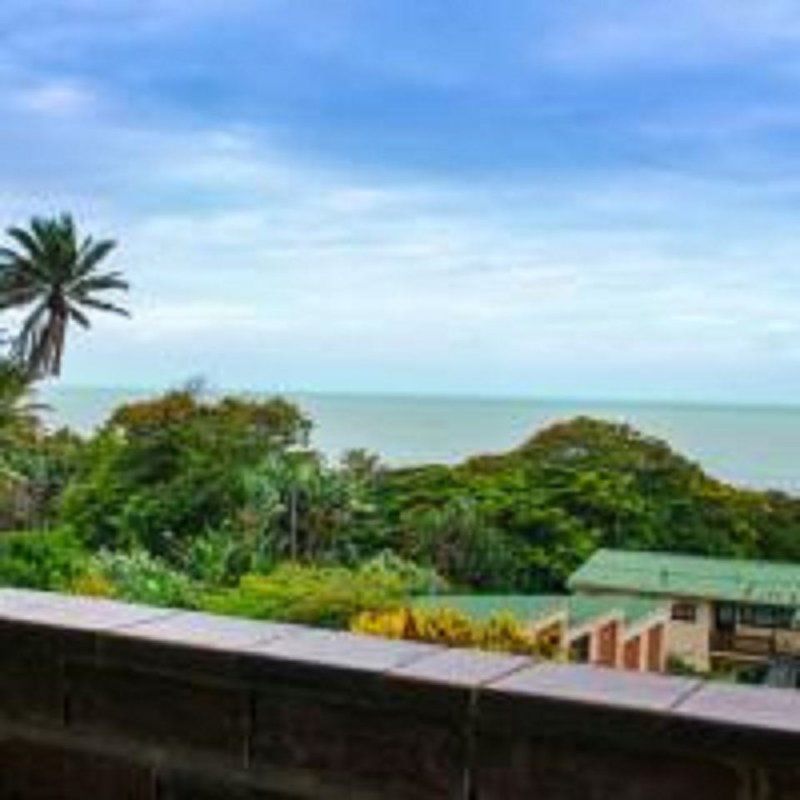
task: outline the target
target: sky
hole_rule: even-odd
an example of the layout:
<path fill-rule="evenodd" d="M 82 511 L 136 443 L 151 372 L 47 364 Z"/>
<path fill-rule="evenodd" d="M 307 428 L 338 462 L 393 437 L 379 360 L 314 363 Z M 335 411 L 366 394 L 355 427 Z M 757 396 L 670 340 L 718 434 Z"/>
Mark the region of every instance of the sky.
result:
<path fill-rule="evenodd" d="M 800 395 L 800 5 L 793 0 L 569 0 L 425 0 L 3 0 L 0 11 L 0 226 L 23 222 L 33 215 L 69 210 L 87 232 L 120 241 L 112 263 L 130 278 L 132 320 L 98 319 L 88 335 L 72 330 L 62 380 L 67 385 L 167 387 L 200 374 L 216 387 L 252 389 L 714 401 L 794 404 Z"/>

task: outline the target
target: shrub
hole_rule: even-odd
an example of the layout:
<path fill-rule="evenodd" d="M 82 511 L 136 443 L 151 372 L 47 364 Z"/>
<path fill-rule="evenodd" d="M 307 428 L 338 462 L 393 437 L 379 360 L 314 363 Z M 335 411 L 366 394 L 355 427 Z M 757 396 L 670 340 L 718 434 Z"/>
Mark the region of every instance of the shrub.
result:
<path fill-rule="evenodd" d="M 264 572 L 273 566 L 267 542 L 263 536 L 255 535 L 249 531 L 229 528 L 223 528 L 216 530 L 211 530 L 200 536 L 195 537 L 183 544 L 176 559 L 182 571 L 186 572 L 190 577 L 210 587 L 232 586 L 245 574 L 254 572 L 259 573 Z"/>
<path fill-rule="evenodd" d="M 364 575 L 373 575 L 380 579 L 387 576 L 392 576 L 399 579 L 403 584 L 407 593 L 412 595 L 421 594 L 433 594 L 445 591 L 448 587 L 447 582 L 433 569 L 403 558 L 390 550 L 385 550 L 362 564 L 361 571 Z"/>
<path fill-rule="evenodd" d="M 84 568 L 88 557 L 77 538 L 67 530 L 57 529 L 52 531 L 37 531 L 0 534 L 0 585 L 44 589 L 59 589 L 67 587 Z"/>
<path fill-rule="evenodd" d="M 243 577 L 237 588 L 208 595 L 203 600 L 203 606 L 209 610 L 221 613 L 333 627 L 346 627 L 351 618 L 365 610 L 386 610 L 400 607 L 405 604 L 419 576 L 410 576 L 370 563 L 357 568 L 306 566 L 286 563 L 278 567 L 267 576 L 249 575 Z"/>
<path fill-rule="evenodd" d="M 114 585 L 104 576 L 95 572 L 86 572 L 75 579 L 69 587 L 71 593 L 79 595 L 94 597 L 109 598 L 116 596 L 116 591 Z"/>
<path fill-rule="evenodd" d="M 431 609 L 417 609 L 404 607 L 385 611 L 364 611 L 352 619 L 350 628 L 353 632 L 390 638 L 410 640 L 456 647 L 472 648 L 526 655 L 537 655 L 551 657 L 556 654 L 552 644 L 531 634 L 511 615 L 498 614 L 485 621 L 475 620 L 457 610 L 445 608 Z"/>
<path fill-rule="evenodd" d="M 137 550 L 129 553 L 101 551 L 91 558 L 84 572 L 72 584 L 71 588 L 76 593 L 98 594 L 117 597 L 124 600 L 157 606 L 192 608 L 196 606 L 198 591 L 196 584 L 186 575 L 172 568 L 162 560 L 141 550 Z"/>

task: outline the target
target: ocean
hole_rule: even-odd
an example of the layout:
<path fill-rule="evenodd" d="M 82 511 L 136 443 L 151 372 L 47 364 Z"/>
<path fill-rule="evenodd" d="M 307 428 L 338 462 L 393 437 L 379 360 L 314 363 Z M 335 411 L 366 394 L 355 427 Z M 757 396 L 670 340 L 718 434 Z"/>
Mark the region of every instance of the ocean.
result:
<path fill-rule="evenodd" d="M 285 395 L 296 402 L 314 419 L 313 445 L 333 459 L 349 448 L 363 448 L 378 453 L 386 464 L 401 465 L 438 462 L 453 463 L 475 454 L 502 451 L 518 445 L 546 425 L 582 414 L 609 420 L 628 422 L 647 434 L 666 439 L 674 449 L 699 462 L 710 474 L 743 486 L 778 489 L 800 495 L 800 407 L 775 407 L 608 402 L 568 400 L 490 399 L 459 397 L 401 396 L 290 393 Z M 146 396 L 144 391 L 50 386 L 39 394 L 52 408 L 48 415 L 51 424 L 67 425 L 85 433 L 101 423 L 117 403 Z"/>

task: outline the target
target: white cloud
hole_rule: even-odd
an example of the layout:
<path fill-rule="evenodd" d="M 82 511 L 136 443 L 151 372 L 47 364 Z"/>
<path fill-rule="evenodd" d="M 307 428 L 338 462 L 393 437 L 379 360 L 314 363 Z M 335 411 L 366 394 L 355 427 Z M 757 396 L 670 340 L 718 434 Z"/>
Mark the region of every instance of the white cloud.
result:
<path fill-rule="evenodd" d="M 39 84 L 30 88 L 16 92 L 12 97 L 22 109 L 44 115 L 51 115 L 60 116 L 77 114 L 91 109 L 94 102 L 94 95 L 87 89 L 74 83 L 63 81 L 53 81 Z"/>

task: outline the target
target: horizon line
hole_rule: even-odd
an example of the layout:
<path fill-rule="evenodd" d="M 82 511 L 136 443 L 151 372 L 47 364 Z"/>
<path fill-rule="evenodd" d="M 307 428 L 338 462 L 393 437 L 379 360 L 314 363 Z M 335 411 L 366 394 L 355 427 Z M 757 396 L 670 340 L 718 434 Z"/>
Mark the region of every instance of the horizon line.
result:
<path fill-rule="evenodd" d="M 720 408 L 800 412 L 800 402 L 768 400 L 693 399 L 657 397 L 650 398 L 640 397 L 579 396 L 548 394 L 537 395 L 516 393 L 436 392 L 420 390 L 310 389 L 306 388 L 219 386 L 209 382 L 205 390 L 211 395 L 236 394 L 252 394 L 290 397 L 331 397 L 361 399 L 387 399 L 497 402 L 528 402 L 532 403 L 613 406 L 640 405 L 658 407 Z M 152 385 L 120 385 L 59 382 L 40 386 L 44 391 L 72 390 L 157 394 L 180 390 L 190 379 L 181 382 Z"/>

